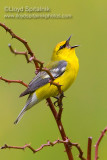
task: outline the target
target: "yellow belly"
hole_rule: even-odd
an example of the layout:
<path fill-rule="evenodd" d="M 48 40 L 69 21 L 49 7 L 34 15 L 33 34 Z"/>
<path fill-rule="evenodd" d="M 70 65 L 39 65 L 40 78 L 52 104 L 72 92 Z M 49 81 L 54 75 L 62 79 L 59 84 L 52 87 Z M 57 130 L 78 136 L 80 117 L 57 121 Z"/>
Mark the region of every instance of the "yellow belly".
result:
<path fill-rule="evenodd" d="M 77 76 L 79 65 L 78 63 L 78 67 L 76 64 L 77 67 L 74 66 L 76 65 L 72 66 L 71 64 L 68 64 L 65 72 L 59 77 L 54 80 L 54 82 L 58 83 L 63 86 L 61 86 L 62 91 L 63 91 L 67 90 L 74 81 Z M 58 93 L 58 88 L 54 85 L 50 85 L 50 83 L 47 84 L 36 90 L 36 95 L 39 100 L 45 99 L 51 97 L 56 96 Z"/>

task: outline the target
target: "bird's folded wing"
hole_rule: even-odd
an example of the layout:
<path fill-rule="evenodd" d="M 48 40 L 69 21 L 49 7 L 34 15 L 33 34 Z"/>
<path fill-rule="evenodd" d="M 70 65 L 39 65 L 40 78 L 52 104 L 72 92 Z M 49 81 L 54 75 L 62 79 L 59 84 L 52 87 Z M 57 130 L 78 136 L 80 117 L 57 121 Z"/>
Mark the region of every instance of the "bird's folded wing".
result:
<path fill-rule="evenodd" d="M 39 88 L 43 86 L 48 83 L 49 83 L 49 80 L 51 80 L 50 76 L 44 71 L 40 71 L 42 72 L 39 72 L 29 84 L 28 87 L 20 96 L 21 97 L 27 94 L 29 94 L 33 92 Z M 67 62 L 63 60 L 59 61 L 51 62 L 51 63 L 47 65 L 47 67 L 50 71 L 52 75 L 55 79 L 60 76 L 65 72 L 67 64 Z"/>

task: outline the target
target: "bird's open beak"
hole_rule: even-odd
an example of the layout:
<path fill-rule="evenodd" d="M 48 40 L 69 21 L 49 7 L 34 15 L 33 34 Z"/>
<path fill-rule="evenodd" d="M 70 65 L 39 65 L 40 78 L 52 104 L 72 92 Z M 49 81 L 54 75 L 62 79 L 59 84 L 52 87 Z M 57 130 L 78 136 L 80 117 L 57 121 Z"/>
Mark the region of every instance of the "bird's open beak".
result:
<path fill-rule="evenodd" d="M 71 48 L 71 49 L 74 48 L 78 47 L 79 45 L 70 46 L 69 43 L 70 40 L 72 35 L 67 39 L 66 43 L 66 47 Z"/>
<path fill-rule="evenodd" d="M 81 46 L 79 45 L 75 45 L 70 47 L 72 48 L 70 49 L 75 48 Z"/>
<path fill-rule="evenodd" d="M 66 41 L 66 46 L 69 47 L 69 45 L 70 47 L 69 42 L 71 38 L 71 35 Z"/>

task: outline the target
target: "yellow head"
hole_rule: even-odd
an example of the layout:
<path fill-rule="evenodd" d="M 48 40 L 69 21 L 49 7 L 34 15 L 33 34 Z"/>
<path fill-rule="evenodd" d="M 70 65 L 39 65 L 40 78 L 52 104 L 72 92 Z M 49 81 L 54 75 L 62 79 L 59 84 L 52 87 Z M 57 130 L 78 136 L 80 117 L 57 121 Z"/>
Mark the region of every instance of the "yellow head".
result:
<path fill-rule="evenodd" d="M 79 46 L 78 45 L 72 46 L 69 45 L 69 43 L 71 36 L 65 41 L 61 41 L 63 42 L 58 43 L 54 49 L 53 54 L 51 59 L 52 61 L 65 60 L 69 61 L 70 60 L 71 62 L 71 58 L 74 56 L 72 55 L 76 56 L 75 52 L 75 48 Z"/>

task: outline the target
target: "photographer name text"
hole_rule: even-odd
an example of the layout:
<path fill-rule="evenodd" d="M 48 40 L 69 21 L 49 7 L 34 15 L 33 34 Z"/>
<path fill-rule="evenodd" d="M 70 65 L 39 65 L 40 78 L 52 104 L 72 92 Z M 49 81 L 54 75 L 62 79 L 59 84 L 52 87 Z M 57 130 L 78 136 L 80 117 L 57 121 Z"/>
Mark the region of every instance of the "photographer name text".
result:
<path fill-rule="evenodd" d="M 44 7 L 39 6 L 35 7 L 37 6 L 33 7 L 25 6 L 20 7 L 6 6 L 4 8 L 5 13 L 6 12 L 18 12 L 16 13 L 25 12 L 31 13 L 34 12 L 50 12 L 51 11 L 49 7 L 48 6 Z"/>

